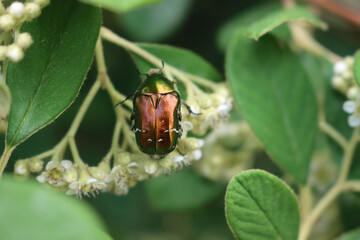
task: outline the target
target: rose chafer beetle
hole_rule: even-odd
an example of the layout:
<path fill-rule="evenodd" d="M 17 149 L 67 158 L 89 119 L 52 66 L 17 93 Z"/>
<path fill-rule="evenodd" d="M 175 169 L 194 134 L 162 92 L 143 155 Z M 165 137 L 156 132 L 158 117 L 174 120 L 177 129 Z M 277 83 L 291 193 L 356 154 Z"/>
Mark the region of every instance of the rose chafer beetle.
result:
<path fill-rule="evenodd" d="M 181 104 L 183 103 L 187 108 L 190 113 L 194 114 L 186 104 L 181 100 L 179 92 L 175 89 L 175 82 L 171 81 L 162 75 L 162 71 L 164 67 L 164 62 L 162 62 L 162 69 L 151 69 L 146 75 L 147 77 L 133 94 L 125 99 L 123 102 L 132 97 L 133 97 L 133 111 L 131 115 L 131 121 L 133 121 L 133 125 L 132 129 L 135 133 L 136 142 L 140 151 L 151 156 L 153 159 L 161 159 L 174 150 L 182 133 L 182 128 L 180 124 L 181 118 Z"/>

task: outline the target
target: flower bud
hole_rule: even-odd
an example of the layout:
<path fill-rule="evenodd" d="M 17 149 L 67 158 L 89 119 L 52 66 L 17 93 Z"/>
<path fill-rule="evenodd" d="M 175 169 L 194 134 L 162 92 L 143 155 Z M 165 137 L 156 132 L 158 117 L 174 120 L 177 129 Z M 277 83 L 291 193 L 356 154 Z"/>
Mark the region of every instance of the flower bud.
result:
<path fill-rule="evenodd" d="M 63 177 L 66 182 L 69 183 L 69 184 L 74 182 L 78 180 L 78 170 L 75 168 L 71 168 L 69 169 L 64 173 Z"/>
<path fill-rule="evenodd" d="M 98 164 L 98 168 L 104 172 L 104 173 L 109 174 L 111 172 L 110 165 L 110 164 L 104 161 L 102 161 Z"/>
<path fill-rule="evenodd" d="M 26 49 L 31 46 L 31 45 L 33 42 L 32 38 L 30 34 L 25 32 L 26 33 L 20 33 L 17 37 L 15 41 L 16 44 L 20 47 L 24 49 Z"/>
<path fill-rule="evenodd" d="M 15 163 L 14 170 L 15 174 L 27 176 L 30 174 L 28 167 L 28 161 L 26 160 L 19 160 Z"/>
<path fill-rule="evenodd" d="M 28 164 L 29 169 L 32 173 L 36 173 L 41 171 L 43 168 L 44 162 L 40 159 L 31 159 Z"/>
<path fill-rule="evenodd" d="M 106 173 L 97 167 L 89 167 L 88 170 L 91 176 L 100 181 L 104 181 L 107 175 Z"/>
<path fill-rule="evenodd" d="M 31 2 L 27 3 L 25 3 L 25 12 L 26 18 L 27 20 L 31 20 L 38 17 L 41 13 L 41 9 L 39 4 Z"/>
<path fill-rule="evenodd" d="M 200 148 L 200 143 L 198 139 L 193 137 L 188 137 L 190 138 L 183 138 L 179 140 L 178 147 L 181 153 L 183 154 L 187 154 Z"/>
<path fill-rule="evenodd" d="M 331 81 L 332 86 L 336 89 L 342 91 L 346 91 L 347 87 L 347 83 L 346 82 L 343 78 L 338 76 L 334 76 Z"/>
<path fill-rule="evenodd" d="M 158 167 L 156 163 L 156 162 L 150 160 L 146 162 L 144 166 L 144 169 L 146 173 L 150 174 L 154 174 L 156 171 Z"/>
<path fill-rule="evenodd" d="M 22 49 L 18 46 L 14 44 L 13 44 L 9 46 L 7 52 L 7 57 L 11 60 L 15 62 L 17 62 L 23 59 L 24 55 L 24 53 Z"/>
<path fill-rule="evenodd" d="M 357 100 L 355 99 L 359 98 L 360 94 L 360 88 L 357 86 L 353 86 L 349 88 L 346 94 L 347 98 L 351 99 L 352 100 Z"/>
<path fill-rule="evenodd" d="M 352 56 L 347 56 L 347 58 L 346 56 L 344 60 L 345 62 L 349 69 L 350 67 L 350 70 L 353 66 L 354 61 L 354 57 Z"/>
<path fill-rule="evenodd" d="M 124 166 L 128 165 L 131 161 L 131 157 L 130 153 L 126 152 L 122 152 L 117 155 L 117 159 L 115 160 L 115 164 L 113 165 L 119 165 L 119 164 L 123 166 Z"/>
<path fill-rule="evenodd" d="M 204 96 L 198 98 L 198 103 L 200 107 L 200 108 L 205 109 L 207 109 L 211 107 L 212 105 L 212 99 L 208 97 Z"/>
<path fill-rule="evenodd" d="M 4 31 L 8 31 L 12 28 L 14 27 L 15 23 L 15 21 L 12 15 L 6 14 L 1 16 L 0 17 L 0 28 L 4 30 Z"/>
<path fill-rule="evenodd" d="M 13 2 L 7 9 L 8 13 L 14 17 L 14 18 L 18 18 L 18 19 L 24 16 L 24 4 L 20 2 Z"/>

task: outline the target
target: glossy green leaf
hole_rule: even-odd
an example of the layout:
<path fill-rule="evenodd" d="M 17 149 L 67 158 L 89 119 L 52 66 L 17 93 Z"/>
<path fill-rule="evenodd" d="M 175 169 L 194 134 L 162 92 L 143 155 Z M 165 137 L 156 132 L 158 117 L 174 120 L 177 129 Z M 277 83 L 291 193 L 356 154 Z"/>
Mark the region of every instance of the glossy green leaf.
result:
<path fill-rule="evenodd" d="M 296 240 L 298 234 L 300 218 L 296 197 L 290 188 L 280 179 L 264 171 L 258 170 L 249 170 L 233 177 L 228 186 L 225 201 L 225 206 L 227 221 L 235 236 L 241 240 L 266 240 L 270 239 L 289 240 Z"/>
<path fill-rule="evenodd" d="M 347 233 L 342 234 L 340 237 L 336 238 L 336 240 L 359 240 L 360 238 L 360 230 L 359 228 L 354 230 L 353 230 Z"/>
<path fill-rule="evenodd" d="M 354 64 L 353 68 L 354 74 L 355 79 L 358 85 L 360 86 L 360 51 L 358 51 L 355 55 L 354 60 Z"/>
<path fill-rule="evenodd" d="M 7 137 L 7 145 L 12 148 L 52 121 L 62 113 L 74 100 L 82 84 L 91 63 L 101 24 L 101 16 L 100 9 L 75 1 L 54 1 L 45 9 L 40 17 L 32 22 L 26 23 L 21 27 L 21 32 L 29 32 L 32 36 L 35 43 L 26 51 L 25 58 L 19 63 L 9 63 L 7 74 L 7 83 L 11 90 L 13 99 L 12 108 L 10 113 Z"/>
<path fill-rule="evenodd" d="M 155 209 L 163 211 L 177 211 L 195 209 L 200 207 L 222 194 L 224 190 L 224 186 L 220 183 L 213 182 L 199 176 L 191 169 L 185 169 L 178 172 L 174 172 L 168 176 L 164 176 L 145 182 L 146 190 L 150 203 Z"/>
<path fill-rule="evenodd" d="M 147 6 L 122 14 L 118 15 L 119 22 L 126 32 L 130 39 L 138 41 L 151 42 L 160 41 L 174 34 L 180 27 L 184 21 L 187 14 L 193 2 L 192 0 L 166 0 L 154 6 Z"/>
<path fill-rule="evenodd" d="M 166 65 L 170 65 L 179 69 L 185 72 L 208 79 L 214 81 L 222 81 L 222 78 L 219 72 L 209 63 L 204 59 L 196 54 L 188 50 L 170 46 L 165 45 L 153 44 L 139 44 L 140 47 L 157 57 L 165 62 L 165 69 Z M 144 59 L 132 53 L 133 59 L 140 71 L 144 73 L 148 72 L 150 68 L 154 68 L 154 65 L 148 62 Z"/>
<path fill-rule="evenodd" d="M 250 125 L 257 136 L 274 160 L 284 169 L 294 176 L 299 182 L 305 183 L 307 178 L 309 165 L 317 130 L 317 104 L 315 94 L 309 78 L 297 56 L 284 46 L 280 47 L 274 39 L 268 36 L 256 42 L 243 36 L 243 32 L 238 31 L 234 37 L 226 58 L 226 71 L 228 79 L 234 98 L 244 117 Z"/>
<path fill-rule="evenodd" d="M 217 33 L 217 43 L 220 49 L 225 50 L 229 44 L 231 40 L 233 34 L 240 28 L 248 27 L 255 22 L 272 13 L 273 12 L 281 10 L 283 8 L 281 4 L 276 2 L 272 2 L 270 3 L 258 5 L 232 18 L 222 25 Z M 286 25 L 282 25 L 272 30 L 271 34 L 281 39 L 285 40 L 289 40 L 291 37 L 291 33 Z"/>
<path fill-rule="evenodd" d="M 144 5 L 155 4 L 162 1 L 163 0 L 81 0 L 81 1 L 92 4 L 96 6 L 99 6 L 115 12 L 124 12 L 140 7 Z"/>
<path fill-rule="evenodd" d="M 111 237 L 105 233 L 103 225 L 96 213 L 84 202 L 57 192 L 53 190 L 45 188 L 38 183 L 30 181 L 15 181 L 12 177 L 5 175 L 0 182 L 0 225 L 1 239 L 49 240 L 47 239 L 57 240 L 70 239 L 68 240 L 85 239 L 93 240 L 102 239 L 111 239 Z"/>
<path fill-rule="evenodd" d="M 266 16 L 260 20 L 254 23 L 245 31 L 245 35 L 251 38 L 258 39 L 270 31 L 284 23 L 290 21 L 299 20 L 307 22 L 313 25 L 322 29 L 326 29 L 326 24 L 314 16 L 312 12 L 308 9 L 304 7 L 296 7 L 288 10 L 282 9 L 274 12 Z"/>

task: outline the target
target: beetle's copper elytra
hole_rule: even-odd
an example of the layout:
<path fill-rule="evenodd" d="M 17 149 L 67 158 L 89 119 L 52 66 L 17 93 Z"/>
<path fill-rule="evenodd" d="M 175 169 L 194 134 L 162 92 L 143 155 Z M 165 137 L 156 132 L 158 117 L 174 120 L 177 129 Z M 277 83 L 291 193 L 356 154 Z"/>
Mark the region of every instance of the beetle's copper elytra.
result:
<path fill-rule="evenodd" d="M 152 69 L 147 73 L 147 77 L 142 83 L 133 95 L 133 111 L 130 119 L 134 121 L 133 130 L 135 134 L 137 144 L 140 151 L 149 155 L 155 159 L 161 159 L 174 150 L 182 133 L 182 129 L 180 124 L 181 118 L 181 102 L 180 95 L 175 88 L 175 83 L 164 77 L 161 73 L 162 69 Z"/>

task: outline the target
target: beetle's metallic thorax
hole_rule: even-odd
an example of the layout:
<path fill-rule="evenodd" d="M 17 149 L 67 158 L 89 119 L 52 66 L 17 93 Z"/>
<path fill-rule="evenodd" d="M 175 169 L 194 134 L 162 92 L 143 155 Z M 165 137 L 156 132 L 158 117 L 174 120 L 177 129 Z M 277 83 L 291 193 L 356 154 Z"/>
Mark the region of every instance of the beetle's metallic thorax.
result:
<path fill-rule="evenodd" d="M 138 93 L 141 94 L 149 93 L 153 94 L 160 93 L 164 93 L 171 92 L 175 90 L 174 83 L 170 81 L 164 77 L 160 74 L 155 73 L 155 74 L 150 75 L 141 85 L 138 90 Z"/>

